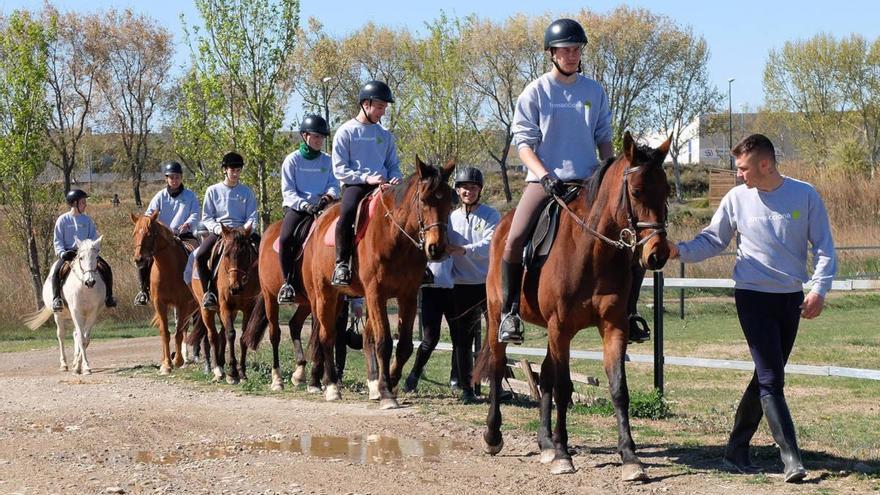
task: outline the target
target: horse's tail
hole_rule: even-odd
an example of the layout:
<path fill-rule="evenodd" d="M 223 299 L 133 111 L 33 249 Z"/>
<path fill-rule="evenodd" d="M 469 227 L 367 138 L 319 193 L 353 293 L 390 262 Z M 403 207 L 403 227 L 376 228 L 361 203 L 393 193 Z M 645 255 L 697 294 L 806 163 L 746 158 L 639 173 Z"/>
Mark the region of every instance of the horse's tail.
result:
<path fill-rule="evenodd" d="M 480 384 L 483 378 L 489 378 L 491 363 L 491 353 L 488 333 L 482 343 L 481 348 L 479 353 L 472 372 L 472 385 L 476 387 Z"/>
<path fill-rule="evenodd" d="M 197 306 L 186 318 L 193 321 L 190 332 L 186 335 L 185 343 L 191 346 L 195 346 L 203 339 L 207 332 L 207 330 L 199 314 L 199 309 Z"/>
<path fill-rule="evenodd" d="M 47 305 L 40 310 L 36 312 L 26 315 L 23 320 L 24 324 L 31 330 L 36 330 L 50 319 L 53 314 L 52 308 Z"/>
<path fill-rule="evenodd" d="M 158 328 L 159 326 L 159 317 L 158 313 L 154 313 L 152 320 L 151 318 L 150 326 Z"/>
<path fill-rule="evenodd" d="M 263 338 L 268 325 L 268 319 L 262 290 L 256 297 L 253 310 L 246 325 L 245 330 L 241 338 L 241 342 L 250 349 L 257 350 L 259 345 Z"/>

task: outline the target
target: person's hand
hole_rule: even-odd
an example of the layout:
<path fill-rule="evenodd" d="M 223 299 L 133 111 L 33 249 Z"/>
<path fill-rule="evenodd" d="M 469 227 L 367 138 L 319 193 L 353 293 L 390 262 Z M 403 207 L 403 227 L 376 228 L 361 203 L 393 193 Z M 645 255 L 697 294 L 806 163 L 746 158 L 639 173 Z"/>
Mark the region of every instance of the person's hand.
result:
<path fill-rule="evenodd" d="M 318 204 L 318 208 L 319 210 L 323 210 L 326 206 L 332 202 L 334 198 L 328 194 L 323 194 L 319 200 Z"/>
<path fill-rule="evenodd" d="M 212 230 L 213 234 L 217 235 L 218 236 L 222 235 L 222 228 L 221 224 L 218 223 L 218 224 L 214 226 Z"/>
<path fill-rule="evenodd" d="M 548 173 L 541 178 L 540 182 L 544 189 L 547 195 L 560 197 L 565 195 L 566 189 L 564 184 L 562 181 Z"/>
<path fill-rule="evenodd" d="M 303 211 L 308 214 L 313 216 L 317 214 L 320 210 L 320 209 L 319 205 L 307 204 L 303 206 L 302 211 Z"/>
<path fill-rule="evenodd" d="M 450 255 L 464 255 L 466 254 L 466 250 L 462 247 L 457 245 L 452 244 L 448 244 L 447 247 L 447 251 L 448 251 Z"/>
<path fill-rule="evenodd" d="M 366 182 L 369 185 L 380 185 L 385 183 L 386 181 L 384 177 L 380 175 L 375 175 L 367 177 Z"/>
<path fill-rule="evenodd" d="M 802 311 L 801 313 L 801 317 L 807 319 L 812 319 L 819 316 L 821 314 L 824 304 L 824 297 L 815 292 L 810 292 L 805 298 L 800 307 Z"/>
<path fill-rule="evenodd" d="M 676 243 L 671 241 L 667 239 L 667 244 L 669 251 L 669 259 L 677 259 L 679 256 L 679 251 Z"/>
<path fill-rule="evenodd" d="M 61 257 L 64 261 L 71 261 L 76 258 L 77 251 L 75 250 L 68 250 L 63 253 Z"/>
<path fill-rule="evenodd" d="M 179 235 L 190 231 L 190 225 L 187 223 L 185 223 L 180 225 L 177 229 L 177 234 Z"/>
<path fill-rule="evenodd" d="M 400 178 L 396 177 L 392 177 L 388 182 L 392 185 L 396 185 L 400 183 L 401 182 Z"/>

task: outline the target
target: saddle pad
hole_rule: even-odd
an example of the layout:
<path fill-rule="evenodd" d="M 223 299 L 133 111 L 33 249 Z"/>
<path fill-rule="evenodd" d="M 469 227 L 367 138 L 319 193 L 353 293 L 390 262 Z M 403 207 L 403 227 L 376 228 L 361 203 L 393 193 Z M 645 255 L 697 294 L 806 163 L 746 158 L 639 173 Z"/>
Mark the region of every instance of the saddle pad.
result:
<path fill-rule="evenodd" d="M 313 218 L 302 222 L 297 226 L 294 235 L 296 238 L 300 239 L 300 249 L 295 255 L 294 259 L 298 259 L 302 256 L 304 247 L 310 238 L 315 229 L 316 223 Z M 276 253 L 280 253 L 280 236 L 272 243 L 272 248 Z M 304 224 L 308 224 L 308 228 L 304 235 L 302 233 Z"/>
<path fill-rule="evenodd" d="M 369 223 L 374 216 L 379 205 L 381 196 L 379 187 L 363 198 L 358 206 L 358 214 L 356 220 L 357 229 L 355 234 L 354 245 L 357 245 L 364 236 Z M 336 217 L 325 232 L 323 241 L 326 247 L 335 247 L 335 232 L 339 217 Z"/>

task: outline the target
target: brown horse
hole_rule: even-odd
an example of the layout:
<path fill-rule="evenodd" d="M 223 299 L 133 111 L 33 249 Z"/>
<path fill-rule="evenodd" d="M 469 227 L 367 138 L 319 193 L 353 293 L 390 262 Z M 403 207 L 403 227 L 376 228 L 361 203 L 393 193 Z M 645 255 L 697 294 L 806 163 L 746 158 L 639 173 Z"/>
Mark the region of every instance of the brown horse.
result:
<path fill-rule="evenodd" d="M 183 341 L 190 319 L 194 325 L 193 331 L 198 332 L 198 327 L 203 324 L 199 318 L 191 318 L 199 307 L 186 285 L 183 275 L 188 258 L 188 254 L 181 240 L 175 237 L 171 231 L 157 220 L 158 210 L 151 215 L 141 216 L 130 214 L 134 227 L 132 237 L 134 248 L 133 260 L 136 264 L 154 259 L 150 275 L 150 287 L 154 312 L 153 323 L 158 326 L 162 343 L 162 361 L 159 374 L 169 374 L 172 368 L 182 366 L 186 359 L 186 349 Z M 170 306 L 176 309 L 175 341 L 176 353 L 171 353 L 167 311 Z"/>
<path fill-rule="evenodd" d="M 258 254 L 251 242 L 251 227 L 230 228 L 222 226 L 221 239 L 217 242 L 222 248 L 216 279 L 216 293 L 218 297 L 221 328 L 219 334 L 215 327 L 215 311 L 200 308 L 202 319 L 207 329 L 208 337 L 215 361 L 213 369 L 214 381 L 222 379 L 227 357 L 229 361 L 229 369 L 226 375 L 226 381 L 230 384 L 238 384 L 241 377 L 247 379 L 244 367 L 239 368 L 235 355 L 235 340 L 236 334 L 234 323 L 237 314 L 241 311 L 245 324 L 249 318 L 260 290 L 258 278 Z M 204 294 L 201 281 L 194 278 L 190 286 L 192 293 L 197 301 L 201 301 Z"/>
<path fill-rule="evenodd" d="M 656 149 L 636 145 L 628 132 L 624 135 L 623 154 L 600 169 L 561 215 L 555 243 L 541 268 L 526 273 L 522 292 L 521 315 L 524 320 L 547 328 L 548 344 L 540 375 L 541 400 L 538 439 L 542 463 L 551 463 L 551 472 L 557 474 L 575 471 L 568 450 L 566 416 L 572 393 L 569 365 L 571 340 L 580 329 L 596 325 L 603 340 L 604 364 L 618 425 L 619 436 L 618 449 L 623 462 L 623 479 L 629 481 L 646 479 L 647 474 L 636 455 L 629 422 L 629 399 L 624 362 L 629 327 L 627 323 L 627 302 L 631 287 L 630 265 L 634 256 L 638 256 L 642 265 L 651 270 L 661 269 L 669 256 L 665 228 L 669 188 L 662 165 L 669 147 L 668 140 Z M 497 338 L 502 301 L 499 267 L 512 216 L 511 211 L 498 225 L 492 242 L 487 287 L 488 313 L 488 333 L 474 373 L 474 382 L 487 375 L 490 381 L 490 402 L 484 439 L 487 452 L 494 455 L 503 448 L 499 398 L 502 377 L 506 367 L 506 344 L 499 343 Z M 551 437 L 551 408 L 556 401 L 556 424 Z"/>
<path fill-rule="evenodd" d="M 277 295 L 283 281 L 279 257 L 273 246 L 279 236 L 282 222 L 274 223 L 264 232 L 259 254 L 259 277 L 261 293 L 257 300 L 241 341 L 242 350 L 241 367 L 244 368 L 246 364 L 246 352 L 248 348 L 256 350 L 268 325 L 270 339 L 273 349 L 272 390 L 278 391 L 283 389 L 279 358 L 279 348 L 281 332 L 279 321 L 279 305 L 277 301 Z M 290 381 L 295 385 L 302 385 L 306 362 L 301 341 L 301 332 L 304 322 L 311 312 L 309 302 L 302 290 L 299 290 L 295 301 L 297 307 L 288 324 L 290 334 L 295 350 L 295 368 Z M 296 269 L 295 287 L 302 287 L 300 270 Z M 319 391 L 317 381 L 313 380 L 309 387 L 312 392 Z"/>
<path fill-rule="evenodd" d="M 363 238 L 356 246 L 355 269 L 351 285 L 347 287 L 335 287 L 330 284 L 335 258 L 335 250 L 321 242 L 309 242 L 305 248 L 302 270 L 303 279 L 320 332 L 315 351 L 315 368 L 322 366 L 325 400 L 340 399 L 333 359 L 337 310 L 341 294 L 365 297 L 368 322 L 364 329 L 364 350 L 367 363 L 378 358 L 378 369 L 367 366 L 371 399 L 381 399 L 380 408 L 385 409 L 398 407 L 394 392 L 406 361 L 412 353 L 412 331 L 417 308 L 417 296 L 428 259 L 435 260 L 445 255 L 447 238 L 447 221 L 452 205 L 453 189 L 446 183 L 454 168 L 454 161 L 450 161 L 440 169 L 426 165 L 416 156 L 416 173 L 396 186 L 381 188 L 377 216 L 367 225 Z M 386 305 L 390 298 L 397 298 L 399 310 L 399 338 L 394 362 L 390 363 L 393 346 Z M 339 207 L 334 205 L 319 217 L 314 235 L 321 240 L 339 216 Z"/>

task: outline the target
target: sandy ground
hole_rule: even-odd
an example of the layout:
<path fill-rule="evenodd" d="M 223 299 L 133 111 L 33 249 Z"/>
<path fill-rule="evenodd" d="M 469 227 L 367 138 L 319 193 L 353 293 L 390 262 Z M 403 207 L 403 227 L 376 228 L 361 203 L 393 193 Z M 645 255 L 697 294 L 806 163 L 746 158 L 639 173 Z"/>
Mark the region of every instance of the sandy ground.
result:
<path fill-rule="evenodd" d="M 688 455 L 686 448 L 641 446 L 639 452 L 652 480 L 631 485 L 620 481 L 619 459 L 611 445 L 587 446 L 572 438 L 576 474 L 553 476 L 540 462 L 533 434 L 505 432 L 505 449 L 496 458 L 483 454 L 479 428 L 420 408 L 405 399 L 403 408 L 385 412 L 366 402 L 323 402 L 242 395 L 229 387 L 210 387 L 125 372 L 130 367 L 154 363 L 158 352 L 156 338 L 145 338 L 93 343 L 88 354 L 95 373 L 86 377 L 58 371 L 58 354 L 56 349 L 0 354 L 0 493 L 370 493 L 374 494 L 639 493 L 866 493 L 877 489 L 877 480 L 813 472 L 808 484 L 786 487 L 775 474 L 763 480 L 716 471 L 717 459 L 700 459 L 700 454 Z"/>

